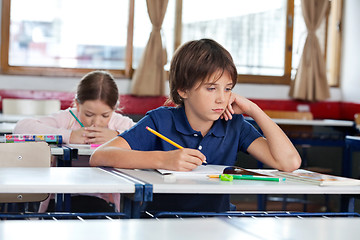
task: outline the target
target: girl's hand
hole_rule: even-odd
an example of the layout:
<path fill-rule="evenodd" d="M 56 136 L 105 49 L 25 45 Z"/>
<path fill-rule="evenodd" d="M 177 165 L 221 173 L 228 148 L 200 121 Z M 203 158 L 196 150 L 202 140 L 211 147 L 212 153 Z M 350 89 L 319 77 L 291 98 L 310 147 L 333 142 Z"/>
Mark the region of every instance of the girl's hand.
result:
<path fill-rule="evenodd" d="M 237 94 L 231 93 L 231 94 L 228 105 L 221 117 L 221 118 L 226 120 L 231 120 L 233 114 L 244 114 L 244 113 L 251 116 L 251 110 L 252 106 L 254 103 L 247 99 Z"/>
<path fill-rule="evenodd" d="M 203 164 L 202 163 L 207 160 L 206 159 L 205 155 L 198 150 L 196 149 L 183 148 L 183 149 L 174 150 L 172 151 L 168 151 L 164 152 L 166 155 L 163 162 L 163 167 L 161 168 L 177 171 L 190 171 L 194 169 L 198 166 Z"/>
<path fill-rule="evenodd" d="M 92 127 L 84 127 L 85 131 L 83 136 L 87 139 L 85 142 L 85 143 L 90 144 L 102 144 L 112 139 L 118 135 L 119 133 L 115 130 L 110 129 L 108 128 L 100 127 L 96 127 L 90 126 Z"/>
<path fill-rule="evenodd" d="M 85 136 L 86 130 L 83 128 L 78 128 L 80 129 L 72 130 L 72 131 L 70 135 L 69 143 L 72 144 L 86 144 L 88 140 L 89 139 Z"/>

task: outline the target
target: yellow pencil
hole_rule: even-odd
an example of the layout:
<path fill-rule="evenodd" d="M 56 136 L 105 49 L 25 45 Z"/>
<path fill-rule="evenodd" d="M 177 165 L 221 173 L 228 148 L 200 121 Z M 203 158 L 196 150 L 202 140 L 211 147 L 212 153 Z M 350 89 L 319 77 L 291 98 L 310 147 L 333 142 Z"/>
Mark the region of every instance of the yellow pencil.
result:
<path fill-rule="evenodd" d="M 184 148 L 183 147 L 173 141 L 166 137 L 154 130 L 147 126 L 146 129 L 155 135 L 159 137 L 167 142 L 180 149 Z M 206 163 L 206 161 L 203 162 Z"/>
<path fill-rule="evenodd" d="M 169 139 L 156 131 L 147 126 L 146 129 L 155 135 L 159 137 L 167 142 L 180 149 L 184 148 L 183 147 Z"/>

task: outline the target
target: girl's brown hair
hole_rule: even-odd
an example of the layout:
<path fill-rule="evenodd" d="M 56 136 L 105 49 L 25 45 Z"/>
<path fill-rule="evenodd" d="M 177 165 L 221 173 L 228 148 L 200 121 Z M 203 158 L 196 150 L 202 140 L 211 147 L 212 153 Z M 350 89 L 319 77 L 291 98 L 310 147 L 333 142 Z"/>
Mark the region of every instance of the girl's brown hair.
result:
<path fill-rule="evenodd" d="M 109 72 L 98 70 L 87 73 L 81 80 L 77 88 L 76 100 L 77 100 L 79 104 L 83 104 L 86 100 L 100 100 L 110 107 L 115 110 L 117 107 L 119 96 L 118 90 L 117 86 L 113 77 Z"/>
<path fill-rule="evenodd" d="M 194 87 L 199 81 L 202 83 L 209 80 L 209 78 L 217 73 L 215 81 L 221 77 L 225 72 L 229 74 L 232 80 L 234 88 L 237 81 L 237 71 L 231 55 L 225 48 L 215 41 L 210 39 L 202 39 L 200 40 L 190 41 L 181 46 L 175 53 L 172 59 L 169 73 L 170 93 L 170 100 L 177 105 L 183 105 L 183 98 L 178 94 L 178 90 L 186 91 Z"/>

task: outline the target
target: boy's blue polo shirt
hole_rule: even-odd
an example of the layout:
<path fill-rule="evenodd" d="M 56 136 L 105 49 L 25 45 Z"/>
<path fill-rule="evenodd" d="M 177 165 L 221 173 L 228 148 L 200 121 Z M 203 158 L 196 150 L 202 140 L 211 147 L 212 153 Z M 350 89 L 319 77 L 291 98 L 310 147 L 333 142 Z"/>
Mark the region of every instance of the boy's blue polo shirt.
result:
<path fill-rule="evenodd" d="M 176 147 L 170 144 L 146 130 L 146 126 L 152 128 L 185 148 L 199 149 L 205 156 L 208 164 L 213 164 L 230 166 L 234 165 L 237 159 L 237 153 L 240 151 L 246 152 L 249 145 L 256 139 L 262 136 L 251 124 L 244 120 L 243 115 L 233 115 L 233 119 L 228 121 L 220 119 L 214 122 L 212 127 L 205 137 L 201 136 L 201 132 L 193 130 L 188 121 L 183 107 L 174 108 L 172 107 L 161 107 L 150 112 L 134 126 L 120 135 L 125 139 L 133 150 L 149 151 L 158 150 L 167 151 L 176 149 Z M 156 194 L 153 201 L 149 206 L 149 210 L 166 211 L 225 211 L 229 210 L 229 196 L 220 194 L 211 194 L 207 195 L 193 194 Z"/>

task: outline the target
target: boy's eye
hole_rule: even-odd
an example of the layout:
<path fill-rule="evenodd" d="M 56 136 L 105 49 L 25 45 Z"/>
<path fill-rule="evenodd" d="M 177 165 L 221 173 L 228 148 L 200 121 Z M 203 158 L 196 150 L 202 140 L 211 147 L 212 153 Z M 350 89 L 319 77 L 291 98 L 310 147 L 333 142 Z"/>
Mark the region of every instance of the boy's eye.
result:
<path fill-rule="evenodd" d="M 224 90 L 228 91 L 232 91 L 232 88 L 227 88 Z"/>
<path fill-rule="evenodd" d="M 207 90 L 211 91 L 215 90 L 215 87 L 208 87 Z"/>
<path fill-rule="evenodd" d="M 102 115 L 103 118 L 109 118 L 109 115 Z"/>
<path fill-rule="evenodd" d="M 85 114 L 86 117 L 92 117 L 94 115 L 90 114 Z"/>

